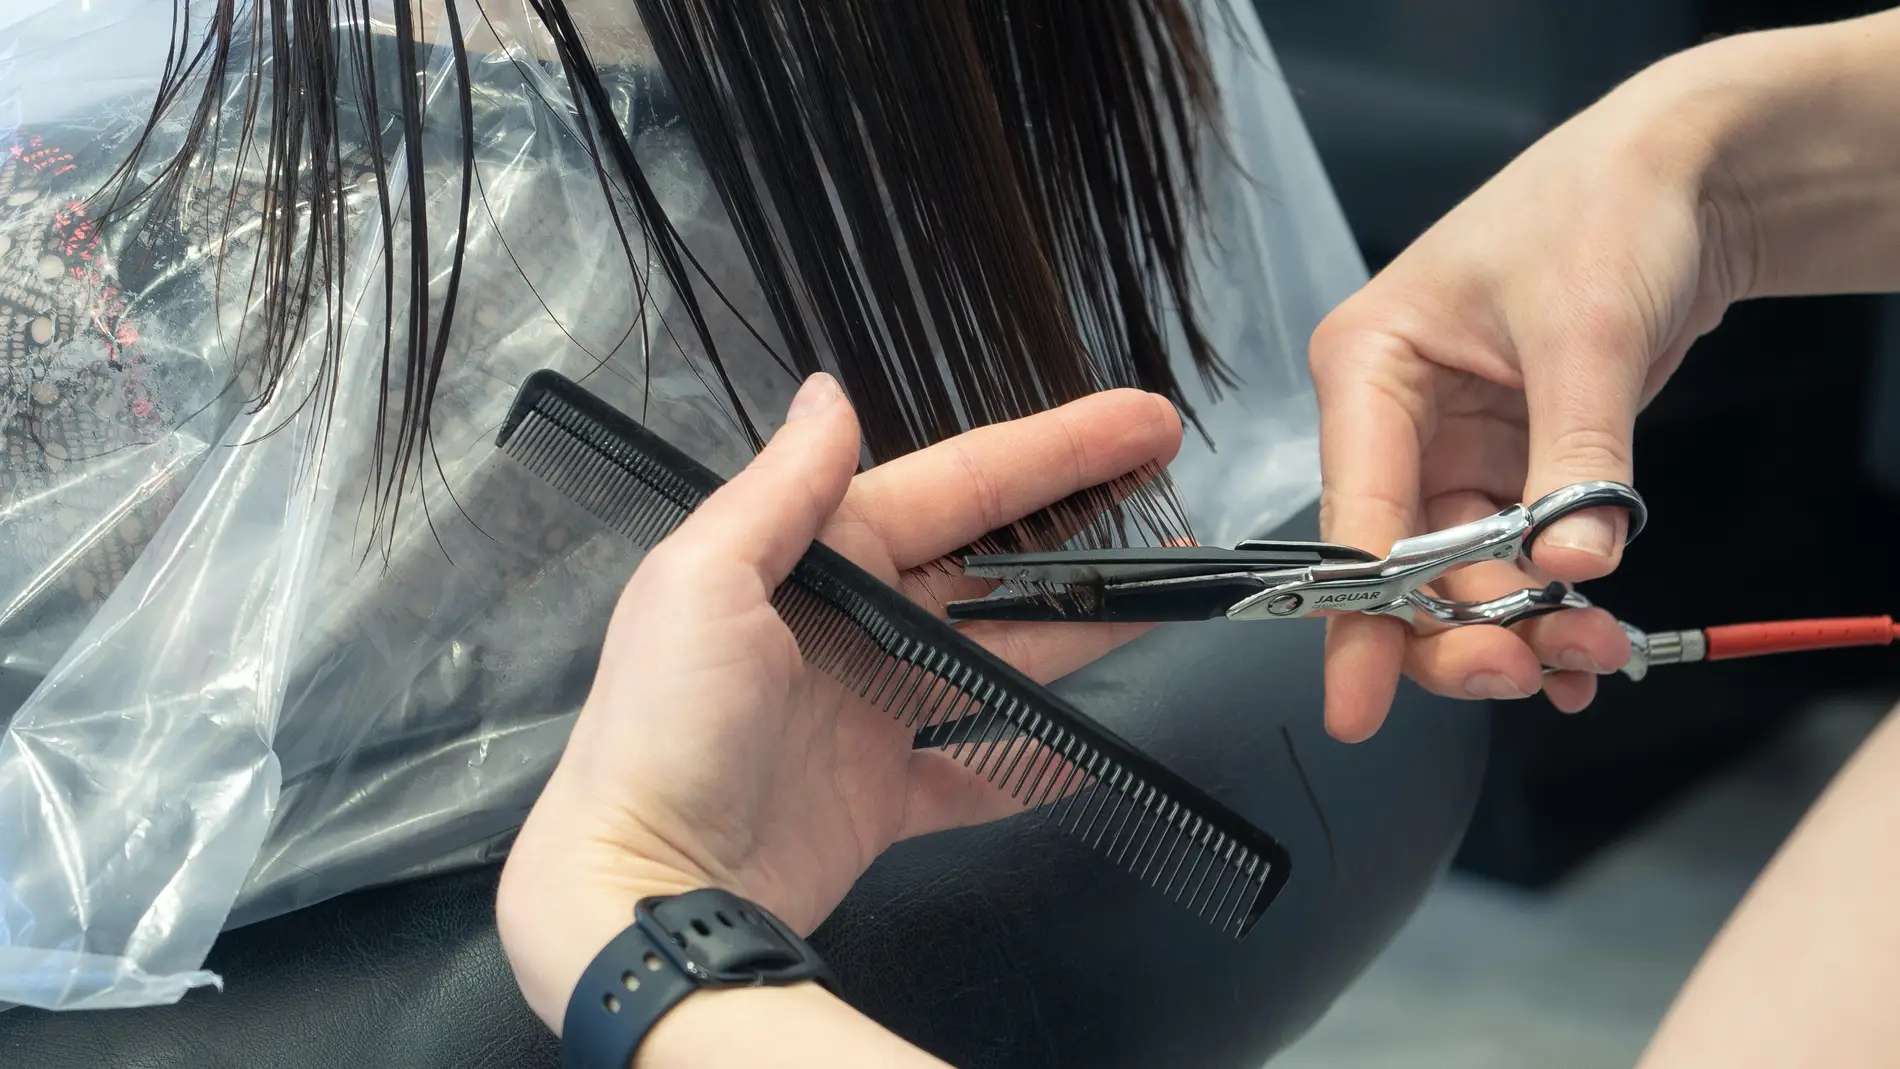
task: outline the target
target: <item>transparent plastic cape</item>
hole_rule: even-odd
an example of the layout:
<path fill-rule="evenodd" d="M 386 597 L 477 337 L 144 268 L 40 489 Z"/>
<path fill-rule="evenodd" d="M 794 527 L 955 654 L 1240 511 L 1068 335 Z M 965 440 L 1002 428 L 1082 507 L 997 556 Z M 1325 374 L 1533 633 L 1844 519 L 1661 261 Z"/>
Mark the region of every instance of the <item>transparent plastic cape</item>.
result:
<path fill-rule="evenodd" d="M 495 453 L 492 436 L 523 377 L 549 365 L 576 377 L 725 475 L 751 455 L 737 421 L 708 384 L 704 355 L 664 322 L 671 303 L 656 267 L 637 280 L 618 244 L 558 66 L 542 60 L 520 4 L 465 5 L 474 87 L 477 186 L 460 307 L 434 415 L 434 454 L 382 549 L 370 550 L 364 512 L 382 325 L 381 234 L 373 200 L 352 194 L 350 261 L 332 295 L 344 340 L 321 462 L 313 462 L 315 360 L 305 360 L 259 412 L 239 402 L 258 303 L 242 270 L 211 271 L 220 241 L 238 266 L 256 228 L 224 231 L 188 200 L 136 251 L 86 219 L 84 201 L 127 153 L 150 108 L 171 30 L 172 0 L 33 0 L 0 21 L 0 723 L 0 1003 L 67 1009 L 163 1003 L 215 978 L 199 969 L 218 932 L 366 886 L 471 864 L 502 854 L 557 757 L 590 680 L 609 611 L 639 555 Z M 1317 495 L 1316 415 L 1303 357 L 1310 329 L 1364 278 L 1364 268 L 1249 4 L 1235 5 L 1241 36 L 1211 40 L 1239 169 L 1219 170 L 1208 183 L 1217 241 L 1197 253 L 1208 330 L 1243 385 L 1212 401 L 1183 357 L 1181 375 L 1213 441 L 1191 435 L 1172 469 L 1201 540 L 1220 544 L 1269 531 Z M 756 412 L 780 412 L 796 386 L 736 318 L 770 332 L 766 307 L 625 3 L 576 12 L 645 170 L 673 221 L 737 309 L 712 324 L 742 396 Z M 453 233 L 461 147 L 424 135 L 430 234 Z M 218 156 L 246 203 L 258 162 L 233 149 Z M 428 129 L 457 129 L 451 94 L 430 94 Z M 163 125 L 144 158 L 163 161 L 181 133 Z"/>

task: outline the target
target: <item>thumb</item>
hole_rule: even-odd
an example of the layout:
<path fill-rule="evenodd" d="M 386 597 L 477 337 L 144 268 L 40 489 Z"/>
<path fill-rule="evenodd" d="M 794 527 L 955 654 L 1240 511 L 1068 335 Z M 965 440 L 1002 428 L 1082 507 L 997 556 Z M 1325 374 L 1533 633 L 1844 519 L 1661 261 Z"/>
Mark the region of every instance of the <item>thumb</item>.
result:
<path fill-rule="evenodd" d="M 1606 480 L 1630 484 L 1633 478 L 1633 435 L 1648 361 L 1638 357 L 1645 344 L 1639 329 L 1579 351 L 1575 344 L 1524 360 L 1525 391 L 1529 425 L 1529 460 L 1524 500 L 1528 504 L 1549 493 L 1578 482 Z M 1606 575 L 1619 564 L 1630 518 L 1620 509 L 1606 508 L 1577 513 L 1554 524 L 1528 549 L 1540 570 L 1555 579 L 1577 582 Z"/>
<path fill-rule="evenodd" d="M 840 505 L 857 470 L 860 448 L 859 429 L 855 414 L 836 381 L 822 371 L 807 378 L 790 405 L 785 422 L 755 459 L 738 475 L 714 492 L 667 540 L 755 569 L 769 590 L 784 580 Z"/>

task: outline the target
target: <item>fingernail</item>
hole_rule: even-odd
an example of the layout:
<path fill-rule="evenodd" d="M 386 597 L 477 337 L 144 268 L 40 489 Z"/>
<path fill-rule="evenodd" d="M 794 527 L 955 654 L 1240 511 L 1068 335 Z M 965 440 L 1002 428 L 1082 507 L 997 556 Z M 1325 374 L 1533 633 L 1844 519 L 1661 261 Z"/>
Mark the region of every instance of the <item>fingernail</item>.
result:
<path fill-rule="evenodd" d="M 1494 673 L 1481 673 L 1468 678 L 1465 688 L 1467 693 L 1473 698 L 1498 700 L 1516 700 L 1530 696 L 1516 682 L 1506 675 Z"/>
<path fill-rule="evenodd" d="M 1164 418 L 1179 422 L 1181 418 L 1180 411 L 1174 403 L 1165 396 L 1157 393 L 1149 394 L 1161 411 Z"/>
<path fill-rule="evenodd" d="M 1558 666 L 1569 671 L 1599 675 L 1604 674 L 1604 671 L 1592 655 L 1582 649 L 1567 649 L 1559 653 L 1556 658 Z"/>
<path fill-rule="evenodd" d="M 787 422 L 810 416 L 824 409 L 841 396 L 841 391 L 835 379 L 825 372 L 818 372 L 806 379 L 791 402 L 786 415 Z"/>
<path fill-rule="evenodd" d="M 1599 512 L 1587 512 L 1561 519 L 1540 537 L 1539 543 L 1545 546 L 1575 550 L 1607 559 L 1612 556 L 1615 547 L 1616 531 L 1612 520 Z"/>

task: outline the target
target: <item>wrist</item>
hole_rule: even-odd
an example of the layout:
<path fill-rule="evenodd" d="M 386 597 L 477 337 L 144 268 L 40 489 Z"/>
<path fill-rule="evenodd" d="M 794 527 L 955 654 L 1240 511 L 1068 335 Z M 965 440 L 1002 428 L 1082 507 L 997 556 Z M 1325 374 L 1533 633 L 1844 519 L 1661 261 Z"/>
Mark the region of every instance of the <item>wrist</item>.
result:
<path fill-rule="evenodd" d="M 833 997 L 836 981 L 823 963 L 783 922 L 753 902 L 723 890 L 700 888 L 684 893 L 668 888 L 627 911 L 632 918 L 576 971 L 563 959 L 513 957 L 512 948 L 524 936 L 535 945 L 571 930 L 532 924 L 503 935 L 519 972 L 526 974 L 523 992 L 539 991 L 544 983 L 562 992 L 560 1018 L 543 1013 L 562 1040 L 565 1059 L 604 1069 L 617 1069 L 632 1052 L 632 1065 L 646 1069 L 777 1064 L 860 1064 L 819 1055 L 856 1032 L 859 1044 L 882 1032 Z M 897 1063 L 882 1059 L 862 1064 L 888 1066 Z M 787 1061 L 787 1044 L 801 1052 Z M 884 1034 L 879 1047 L 896 1042 Z M 553 973 L 537 971 L 553 963 Z"/>
<path fill-rule="evenodd" d="M 530 1008 L 558 1035 L 571 993 L 590 961 L 634 921 L 634 906 L 643 898 L 682 894 L 712 886 L 744 892 L 643 828 L 618 808 L 601 805 L 576 788 L 570 775 L 558 768 L 522 826 L 503 869 L 496 899 L 497 929 L 519 987 Z"/>
<path fill-rule="evenodd" d="M 609 879 L 576 878 L 573 869 L 515 862 L 518 855 L 512 855 L 503 872 L 496 903 L 497 930 L 524 1000 L 540 1019 L 558 1036 L 572 992 L 587 966 L 602 949 L 633 922 L 635 904 L 643 898 L 682 894 L 711 885 L 708 881 L 633 863 Z"/>
<path fill-rule="evenodd" d="M 1664 60 L 1617 90 L 1633 123 L 1635 147 L 1646 156 L 1674 156 L 1703 210 L 1708 248 L 1731 281 L 1729 299 L 1889 289 L 1900 284 L 1900 124 L 1889 104 L 1900 85 L 1900 12 L 1842 22 L 1745 34 L 1706 43 Z"/>
<path fill-rule="evenodd" d="M 781 987 L 758 987 L 699 991 L 683 1001 L 656 1025 L 634 1060 L 633 1069 L 718 1069 L 761 1066 L 822 1066 L 826 1069 L 950 1069 L 947 1065 L 887 1031 L 815 983 L 807 982 Z"/>
<path fill-rule="evenodd" d="M 721 882 L 669 852 L 644 847 L 621 827 L 608 837 L 598 825 L 598 808 L 569 792 L 557 771 L 521 829 L 502 872 L 496 900 L 497 931 L 525 1001 L 558 1036 L 569 997 L 589 962 L 633 921 L 635 905 L 641 898 L 681 894 Z"/>

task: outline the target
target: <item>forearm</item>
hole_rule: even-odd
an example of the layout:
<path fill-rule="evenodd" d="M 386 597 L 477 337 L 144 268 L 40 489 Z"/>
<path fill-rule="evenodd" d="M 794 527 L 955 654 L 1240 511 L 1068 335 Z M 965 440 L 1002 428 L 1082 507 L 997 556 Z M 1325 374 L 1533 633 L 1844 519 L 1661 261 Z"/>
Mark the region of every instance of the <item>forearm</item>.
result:
<path fill-rule="evenodd" d="M 765 1065 L 794 1069 L 945 1069 L 946 1065 L 893 1035 L 814 984 L 779 988 L 750 988 L 700 992 L 688 997 L 658 1022 L 634 1060 L 634 1069 L 748 1069 Z"/>
<path fill-rule="evenodd" d="M 1704 199 L 1715 211 L 1713 238 L 1736 275 L 1732 291 L 1735 298 L 1900 290 L 1900 9 L 1849 21 L 1742 35 L 1706 44 L 1668 59 L 1617 90 L 1629 100 L 1646 100 L 1649 144 L 1659 149 L 1673 139 L 1706 148 L 1701 175 Z"/>
<path fill-rule="evenodd" d="M 1900 815 L 1900 717 L 1891 716 L 1849 764 L 1779 854 L 1725 928 L 1672 1009 L 1638 1069 L 1804 1069 L 1809 1066 L 1842 1069 L 1891 1065 L 1900 1046 L 1900 1015 L 1895 1012 L 1895 993 L 1900 991 Z"/>

